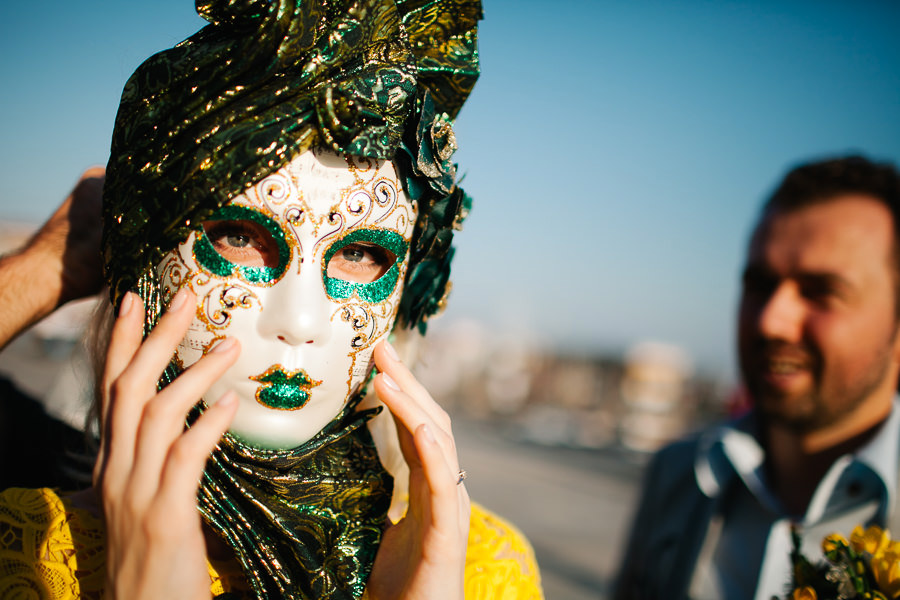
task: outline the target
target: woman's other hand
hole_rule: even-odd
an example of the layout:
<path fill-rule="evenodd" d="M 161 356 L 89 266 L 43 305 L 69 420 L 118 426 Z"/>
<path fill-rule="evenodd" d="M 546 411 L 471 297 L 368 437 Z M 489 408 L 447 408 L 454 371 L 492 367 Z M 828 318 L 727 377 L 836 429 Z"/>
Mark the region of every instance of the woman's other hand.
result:
<path fill-rule="evenodd" d="M 380 374 L 375 377 L 376 392 L 393 414 L 399 434 L 401 450 L 410 469 L 409 492 L 409 508 L 404 518 L 386 530 L 366 589 L 373 600 L 435 600 L 439 599 L 462 600 L 465 558 L 469 527 L 470 503 L 464 484 L 458 483 L 459 469 L 457 454 L 449 417 L 398 358 L 390 344 L 382 343 L 375 348 L 375 362 Z"/>
<path fill-rule="evenodd" d="M 142 343 L 143 308 L 138 295 L 126 293 L 111 335 L 102 386 L 101 415 L 103 430 L 100 452 L 94 474 L 94 485 L 101 495 L 107 532 L 107 598 L 157 600 L 161 598 L 210 598 L 210 584 L 204 539 L 196 495 L 207 457 L 229 425 L 237 409 L 236 398 L 227 395 L 205 412 L 188 431 L 184 429 L 185 414 L 239 355 L 239 347 L 235 340 L 226 339 L 159 393 L 156 384 L 193 317 L 196 297 L 184 288 L 173 299 L 159 323 Z"/>

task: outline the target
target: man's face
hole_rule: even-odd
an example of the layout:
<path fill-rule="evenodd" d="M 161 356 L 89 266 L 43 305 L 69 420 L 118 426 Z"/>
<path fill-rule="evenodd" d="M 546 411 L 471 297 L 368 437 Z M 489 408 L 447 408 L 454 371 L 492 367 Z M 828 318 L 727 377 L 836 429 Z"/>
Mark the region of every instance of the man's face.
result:
<path fill-rule="evenodd" d="M 158 268 L 166 300 L 183 285 L 197 293 L 198 303 L 195 319 L 176 353 L 175 361 L 184 369 L 194 363 L 222 337 L 236 337 L 241 343 L 241 357 L 205 395 L 206 403 L 214 403 L 229 389 L 238 392 L 240 406 L 230 431 L 249 443 L 266 448 L 293 448 L 310 439 L 340 411 L 351 396 L 358 391 L 368 375 L 374 345 L 388 334 L 394 323 L 408 262 L 408 249 L 416 218 L 416 207 L 406 198 L 390 161 L 344 157 L 325 151 L 308 151 L 235 198 L 203 224 L 203 233 L 195 233 L 164 258 Z"/>
<path fill-rule="evenodd" d="M 894 224 L 889 210 L 875 199 L 860 195 L 846 195 L 789 212 L 776 212 L 765 216 L 750 242 L 739 313 L 739 344 L 740 364 L 745 383 L 756 406 L 768 422 L 802 432 L 816 431 L 831 425 L 863 405 L 885 410 L 890 404 L 898 372 L 898 328 L 895 313 L 895 282 L 892 258 Z"/>

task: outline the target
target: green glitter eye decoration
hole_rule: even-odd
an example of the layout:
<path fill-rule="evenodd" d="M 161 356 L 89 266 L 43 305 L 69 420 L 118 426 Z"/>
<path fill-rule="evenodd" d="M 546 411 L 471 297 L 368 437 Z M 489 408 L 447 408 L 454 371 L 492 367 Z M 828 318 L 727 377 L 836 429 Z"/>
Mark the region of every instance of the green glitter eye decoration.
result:
<path fill-rule="evenodd" d="M 383 302 L 394 291 L 399 280 L 401 264 L 406 260 L 409 246 L 402 236 L 394 231 L 377 229 L 356 229 L 333 243 L 323 255 L 323 277 L 327 295 L 333 299 L 347 299 L 355 293 L 364 301 L 370 303 Z M 369 247 L 373 251 L 392 254 L 392 263 L 386 271 L 373 281 L 366 283 L 362 283 L 329 276 L 328 267 L 337 253 L 346 249 L 352 254 L 355 250 L 353 246 L 358 244 L 361 249 Z M 348 260 L 353 261 L 352 257 Z"/>
<path fill-rule="evenodd" d="M 238 276 L 250 283 L 260 285 L 272 285 L 283 275 L 290 261 L 291 251 L 286 241 L 284 231 L 275 221 L 256 210 L 244 206 L 228 205 L 221 208 L 212 215 L 196 238 L 193 251 L 198 263 L 202 268 L 219 277 Z"/>

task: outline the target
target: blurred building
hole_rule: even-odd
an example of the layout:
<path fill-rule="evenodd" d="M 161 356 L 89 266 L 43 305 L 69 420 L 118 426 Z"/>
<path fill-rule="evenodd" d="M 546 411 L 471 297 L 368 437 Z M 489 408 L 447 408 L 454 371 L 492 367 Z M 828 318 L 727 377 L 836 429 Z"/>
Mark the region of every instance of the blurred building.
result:
<path fill-rule="evenodd" d="M 650 452 L 711 420 L 721 418 L 725 410 L 723 386 L 719 382 L 696 374 L 686 351 L 670 344 L 651 342 L 636 344 L 623 356 L 601 356 L 548 354 L 539 351 L 540 346 L 528 336 L 510 334 L 492 335 L 476 322 L 445 324 L 442 329 L 429 332 L 416 374 L 437 400 L 449 410 L 474 418 L 490 420 L 514 435 L 536 443 L 587 448 L 621 447 L 640 452 Z"/>
<path fill-rule="evenodd" d="M 626 447 L 641 451 L 654 451 L 664 444 L 683 435 L 691 424 L 696 406 L 696 400 L 689 392 L 688 384 L 693 374 L 693 368 L 686 351 L 676 346 L 659 342 L 642 342 L 630 348 L 625 357 L 625 372 L 621 384 L 621 395 L 625 409 L 620 425 L 621 441 Z"/>

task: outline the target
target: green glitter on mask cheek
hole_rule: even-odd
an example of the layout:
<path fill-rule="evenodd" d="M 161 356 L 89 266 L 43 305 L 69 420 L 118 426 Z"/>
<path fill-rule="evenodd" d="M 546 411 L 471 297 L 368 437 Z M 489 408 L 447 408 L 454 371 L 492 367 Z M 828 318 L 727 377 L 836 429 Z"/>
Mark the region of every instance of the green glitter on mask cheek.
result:
<path fill-rule="evenodd" d="M 384 301 L 393 292 L 399 279 L 399 269 L 396 263 L 377 280 L 369 283 L 359 283 L 326 277 L 326 291 L 331 298 L 338 299 L 345 299 L 351 297 L 355 291 L 361 299 L 369 303 L 378 303 Z"/>
<path fill-rule="evenodd" d="M 408 244 L 401 235 L 391 230 L 369 229 L 355 229 L 332 244 L 325 253 L 323 259 L 323 276 L 326 292 L 331 299 L 345 299 L 350 297 L 355 293 L 364 301 L 370 303 L 377 303 L 382 302 L 389 297 L 396 287 L 399 280 L 400 266 L 407 258 Z M 368 283 L 357 283 L 327 276 L 327 266 L 334 255 L 345 246 L 357 242 L 365 242 L 377 244 L 393 253 L 397 258 L 393 265 L 380 277 L 375 281 Z"/>
<path fill-rule="evenodd" d="M 264 227 L 272 236 L 278 248 L 278 264 L 274 267 L 253 267 L 238 265 L 224 258 L 216 251 L 205 232 L 199 231 L 192 249 L 200 266 L 211 273 L 220 277 L 238 276 L 251 283 L 259 285 L 269 285 L 275 283 L 283 275 L 290 260 L 291 252 L 282 229 L 274 220 L 253 209 L 235 205 L 228 205 L 221 208 L 210 217 L 211 221 L 231 221 L 244 220 L 254 222 Z"/>

